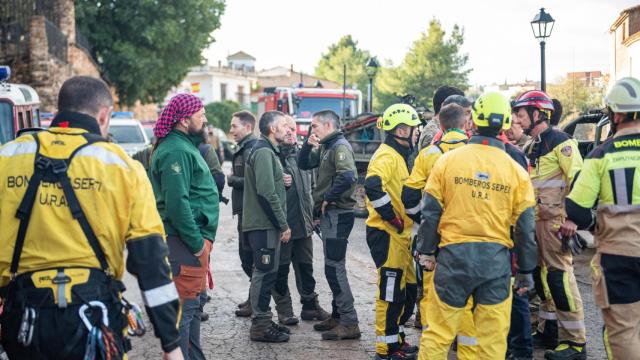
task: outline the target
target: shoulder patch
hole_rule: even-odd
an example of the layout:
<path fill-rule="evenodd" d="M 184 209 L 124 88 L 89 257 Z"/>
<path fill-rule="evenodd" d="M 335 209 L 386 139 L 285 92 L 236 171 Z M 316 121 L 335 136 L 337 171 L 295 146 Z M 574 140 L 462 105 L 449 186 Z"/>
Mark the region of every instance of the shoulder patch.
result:
<path fill-rule="evenodd" d="M 170 167 L 173 172 L 177 174 L 181 174 L 182 173 L 182 169 L 181 165 L 177 162 L 176 162 L 172 164 L 171 165 Z"/>
<path fill-rule="evenodd" d="M 567 145 L 568 146 L 564 146 L 561 150 L 561 152 L 564 156 L 569 157 L 572 155 L 572 147 Z"/>
<path fill-rule="evenodd" d="M 344 152 L 338 152 L 337 156 L 337 160 L 340 161 L 344 161 L 346 158 L 346 156 Z"/>

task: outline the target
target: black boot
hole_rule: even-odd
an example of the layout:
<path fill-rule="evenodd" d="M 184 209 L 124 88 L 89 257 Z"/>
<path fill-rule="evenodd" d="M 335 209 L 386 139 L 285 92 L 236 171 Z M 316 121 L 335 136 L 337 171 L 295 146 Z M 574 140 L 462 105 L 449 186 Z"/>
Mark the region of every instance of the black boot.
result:
<path fill-rule="evenodd" d="M 252 341 L 265 342 L 277 343 L 278 342 L 287 342 L 289 339 L 289 335 L 285 333 L 280 332 L 275 328 L 271 326 L 267 326 L 266 328 L 256 329 L 252 326 L 250 333 L 250 337 Z"/>

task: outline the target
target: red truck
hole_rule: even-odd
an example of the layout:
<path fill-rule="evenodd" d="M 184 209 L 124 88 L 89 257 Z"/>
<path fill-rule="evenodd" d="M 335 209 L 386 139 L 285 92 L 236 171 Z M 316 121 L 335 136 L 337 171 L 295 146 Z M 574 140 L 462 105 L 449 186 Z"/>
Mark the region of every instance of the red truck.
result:
<path fill-rule="evenodd" d="M 318 111 L 330 109 L 339 114 L 341 118 L 348 119 L 354 118 L 362 112 L 362 93 L 358 90 L 352 90 L 313 88 L 274 87 L 264 89 L 258 100 L 258 116 L 267 111 L 278 110 L 290 115 L 296 120 L 297 126 L 297 134 L 299 138 L 303 138 L 308 135 L 309 128 L 312 114 Z"/>

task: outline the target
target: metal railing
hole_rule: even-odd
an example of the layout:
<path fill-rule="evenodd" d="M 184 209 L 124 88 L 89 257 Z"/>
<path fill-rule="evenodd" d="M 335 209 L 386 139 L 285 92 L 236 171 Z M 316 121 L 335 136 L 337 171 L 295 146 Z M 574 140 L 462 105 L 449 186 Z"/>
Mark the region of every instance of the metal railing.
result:
<path fill-rule="evenodd" d="M 67 61 L 67 57 L 68 45 L 67 38 L 54 23 L 45 18 L 45 25 L 48 44 L 48 50 L 50 54 L 56 57 L 60 60 L 66 63 Z"/>

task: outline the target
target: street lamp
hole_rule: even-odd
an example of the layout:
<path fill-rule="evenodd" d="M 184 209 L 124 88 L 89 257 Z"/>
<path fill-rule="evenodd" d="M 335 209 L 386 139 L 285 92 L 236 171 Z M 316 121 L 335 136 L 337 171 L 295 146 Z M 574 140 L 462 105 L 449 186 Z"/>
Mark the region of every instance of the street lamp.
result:
<path fill-rule="evenodd" d="M 555 21 L 549 13 L 545 12 L 545 8 L 541 8 L 539 13 L 535 16 L 531 23 L 532 30 L 535 38 L 539 40 L 540 44 L 541 58 L 541 90 L 546 92 L 545 67 L 545 42 L 547 38 L 551 35 L 554 25 Z"/>
<path fill-rule="evenodd" d="M 373 95 L 373 80 L 380 66 L 375 56 L 368 59 L 368 60 L 365 66 L 367 75 L 368 75 L 369 81 L 367 92 L 368 94 L 368 111 L 372 113 Z"/>

